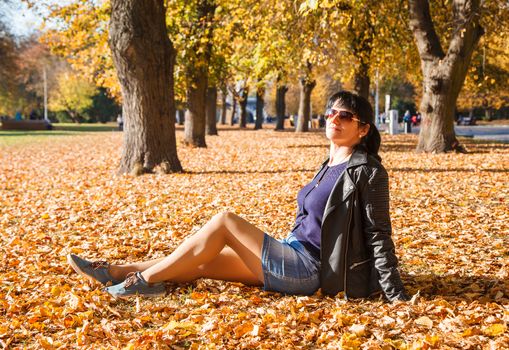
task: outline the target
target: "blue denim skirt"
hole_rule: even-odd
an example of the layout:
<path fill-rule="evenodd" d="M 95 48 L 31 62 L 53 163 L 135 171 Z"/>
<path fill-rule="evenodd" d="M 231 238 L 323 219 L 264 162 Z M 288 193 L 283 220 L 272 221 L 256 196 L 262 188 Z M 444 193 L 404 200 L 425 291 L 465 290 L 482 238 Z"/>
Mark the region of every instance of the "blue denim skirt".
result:
<path fill-rule="evenodd" d="M 279 240 L 265 234 L 263 243 L 262 254 L 262 265 L 264 276 L 264 290 L 278 292 L 286 294 L 305 295 L 312 295 L 320 288 L 320 279 L 319 275 L 320 267 L 320 261 L 311 255 L 304 245 L 296 239 L 294 235 L 290 233 L 285 239 Z"/>

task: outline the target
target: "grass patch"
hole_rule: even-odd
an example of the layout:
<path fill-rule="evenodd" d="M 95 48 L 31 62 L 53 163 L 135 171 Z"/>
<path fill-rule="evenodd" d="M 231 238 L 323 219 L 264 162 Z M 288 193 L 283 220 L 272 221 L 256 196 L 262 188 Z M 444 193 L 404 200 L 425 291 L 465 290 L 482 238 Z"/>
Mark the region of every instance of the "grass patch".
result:
<path fill-rule="evenodd" d="M 117 124 L 113 122 L 107 123 L 82 124 L 68 123 L 63 123 L 53 124 L 55 131 L 65 131 L 88 132 L 109 132 L 118 130 Z"/>
<path fill-rule="evenodd" d="M 96 132 L 108 132 L 117 131 L 117 124 L 112 122 L 110 123 L 83 124 L 63 123 L 53 124 L 54 128 L 53 130 L 0 130 L 0 147 L 17 146 L 36 142 L 52 140 L 54 138 L 58 138 L 70 136 L 83 135 Z"/>

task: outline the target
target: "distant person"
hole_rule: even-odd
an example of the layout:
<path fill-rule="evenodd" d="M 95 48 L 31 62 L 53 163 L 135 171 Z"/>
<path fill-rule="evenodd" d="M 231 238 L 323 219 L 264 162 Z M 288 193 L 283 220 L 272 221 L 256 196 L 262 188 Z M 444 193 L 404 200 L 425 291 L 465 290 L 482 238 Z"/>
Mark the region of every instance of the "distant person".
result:
<path fill-rule="evenodd" d="M 124 123 L 123 118 L 121 114 L 118 114 L 117 119 L 118 131 L 123 131 L 123 129 Z"/>
<path fill-rule="evenodd" d="M 326 124 L 326 120 L 324 114 L 319 114 L 319 128 L 324 128 Z"/>
<path fill-rule="evenodd" d="M 411 121 L 411 114 L 409 110 L 406 110 L 403 117 L 403 122 L 407 123 Z"/>
<path fill-rule="evenodd" d="M 69 263 L 77 273 L 109 286 L 104 290 L 115 297 L 164 295 L 166 290 L 165 282 L 186 283 L 201 278 L 240 282 L 248 285 L 261 286 L 266 290 L 295 295 L 312 295 L 320 288 L 323 294 L 334 296 L 342 290 L 347 298 L 365 298 L 382 293 L 391 301 L 408 299 L 397 268 L 398 262 L 391 234 L 388 175 L 378 153 L 381 137 L 374 123 L 372 107 L 365 98 L 346 91 L 341 91 L 331 96 L 327 103 L 325 135 L 329 141 L 329 156 L 312 180 L 300 190 L 297 196 L 298 212 L 294 227 L 285 239 L 277 240 L 236 214 L 226 212 L 216 215 L 194 234 L 190 236 L 167 257 L 134 263 L 114 265 L 104 261 L 91 262 L 70 253 L 67 258 Z"/>
<path fill-rule="evenodd" d="M 384 124 L 386 123 L 386 114 L 387 113 L 383 112 L 381 114 L 381 123 Z"/>
<path fill-rule="evenodd" d="M 29 115 L 29 119 L 31 120 L 35 120 L 39 119 L 39 117 L 36 111 L 32 109 Z"/>
<path fill-rule="evenodd" d="M 459 127 L 463 122 L 463 120 L 464 118 L 462 114 L 459 114 L 456 121 L 456 123 Z"/>
<path fill-rule="evenodd" d="M 21 112 L 17 111 L 15 115 L 15 119 L 16 121 L 20 121 L 22 120 L 22 116 Z"/>

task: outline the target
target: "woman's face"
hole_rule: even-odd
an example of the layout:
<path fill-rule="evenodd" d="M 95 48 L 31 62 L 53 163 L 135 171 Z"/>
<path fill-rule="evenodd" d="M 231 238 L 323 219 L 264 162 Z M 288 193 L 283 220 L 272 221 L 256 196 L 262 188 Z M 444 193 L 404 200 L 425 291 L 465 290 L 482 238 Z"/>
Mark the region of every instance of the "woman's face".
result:
<path fill-rule="evenodd" d="M 366 135 L 369 130 L 369 124 L 362 124 L 355 120 L 341 119 L 336 113 L 336 116 L 332 118 L 328 118 L 326 122 L 326 137 L 332 142 L 338 146 L 342 146 L 353 147 L 359 143 L 362 137 Z M 336 102 L 331 109 L 335 111 L 346 111 L 351 112 L 351 111 L 341 106 Z M 359 116 L 354 115 L 355 119 Z"/>

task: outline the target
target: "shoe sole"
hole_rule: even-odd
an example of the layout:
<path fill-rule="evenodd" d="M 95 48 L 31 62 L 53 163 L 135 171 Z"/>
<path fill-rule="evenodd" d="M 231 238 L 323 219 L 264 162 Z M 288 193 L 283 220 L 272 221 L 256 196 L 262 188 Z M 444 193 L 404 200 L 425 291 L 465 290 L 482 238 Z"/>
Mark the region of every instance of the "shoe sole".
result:
<path fill-rule="evenodd" d="M 67 262 L 70 264 L 74 271 L 83 277 L 84 277 L 96 283 L 98 283 L 104 286 L 102 283 L 89 275 L 85 273 L 79 268 L 71 257 L 71 254 L 68 254 L 67 257 Z"/>

